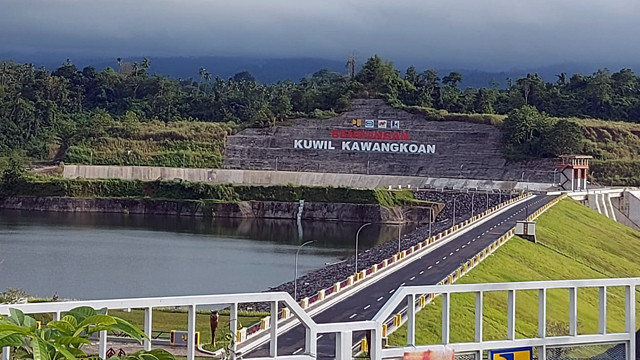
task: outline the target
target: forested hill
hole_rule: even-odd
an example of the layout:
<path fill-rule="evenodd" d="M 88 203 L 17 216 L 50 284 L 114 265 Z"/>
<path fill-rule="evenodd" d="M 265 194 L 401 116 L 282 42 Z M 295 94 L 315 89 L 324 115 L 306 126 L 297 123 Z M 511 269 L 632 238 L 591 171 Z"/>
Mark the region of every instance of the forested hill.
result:
<path fill-rule="evenodd" d="M 181 80 L 151 74 L 153 61 L 146 58 L 139 62 L 131 62 L 121 59 L 111 68 L 100 70 L 90 67 L 79 68 L 68 60 L 54 71 L 9 61 L 0 62 L 0 157 L 17 151 L 37 159 L 65 159 L 70 150 L 78 158 L 93 162 L 96 148 L 121 162 L 160 165 L 190 165 L 189 158 L 196 159 L 203 151 L 213 156 L 206 166 L 216 166 L 224 149 L 224 135 L 246 126 L 267 127 L 297 117 L 330 117 L 347 109 L 351 98 L 382 98 L 395 107 L 425 114 L 426 118 L 466 121 L 476 121 L 478 117 L 484 122 L 500 125 L 504 117 L 505 150 L 508 156 L 519 157 L 553 156 L 566 152 L 589 153 L 602 160 L 623 159 L 637 161 L 640 157 L 640 142 L 632 129 L 620 136 L 627 145 L 624 152 L 617 152 L 614 137 L 603 137 L 608 144 L 602 148 L 598 143 L 598 136 L 582 131 L 576 119 L 560 121 L 552 118 L 595 118 L 633 122 L 640 120 L 640 78 L 627 68 L 612 72 L 602 69 L 591 75 L 569 75 L 561 72 L 553 82 L 544 81 L 537 73 L 511 80 L 507 88 L 461 88 L 462 74 L 455 72 L 440 74 L 434 70 L 410 67 L 403 71 L 397 70 L 392 63 L 374 55 L 358 69 L 358 64 L 349 61 L 346 74 L 321 69 L 297 82 L 260 83 L 250 72 L 238 73 L 227 79 L 216 77 L 204 67 L 199 69 L 197 79 Z M 214 134 L 217 151 L 199 133 Z"/>
<path fill-rule="evenodd" d="M 266 58 L 244 57 L 200 56 L 198 57 L 153 57 L 153 65 L 149 70 L 150 74 L 167 76 L 177 79 L 199 78 L 198 70 L 202 67 L 208 70 L 212 76 L 227 79 L 238 73 L 246 71 L 250 73 L 260 82 L 269 84 L 281 81 L 298 81 L 322 69 L 338 72 L 345 72 L 345 60 L 318 58 Z M 478 69 L 473 66 L 459 66 L 455 67 L 445 64 L 430 64 L 426 63 L 413 63 L 418 68 L 433 68 L 440 74 L 447 74 L 454 71 L 461 73 L 463 78 L 458 85 L 462 89 L 469 87 L 477 88 L 490 87 L 494 84 L 501 89 L 505 89 L 510 79 L 525 77 L 528 73 L 537 74 L 544 80 L 553 82 L 557 79 L 556 75 L 564 72 L 570 76 L 574 74 L 592 74 L 600 68 L 618 69 L 629 68 L 633 70 L 640 69 L 640 64 L 613 64 L 569 63 L 549 65 L 540 67 L 496 70 L 488 70 Z M 14 59 L 19 62 L 32 63 L 37 67 L 42 66 L 54 72 L 67 57 L 59 55 L 20 56 L 0 53 L 0 59 Z M 116 58 L 74 58 L 73 63 L 81 69 L 89 65 L 99 70 L 109 67 L 116 69 L 118 65 Z M 129 63 L 140 62 L 141 58 L 126 57 L 121 60 Z M 411 65 L 412 61 L 403 61 L 396 64 L 398 68 L 405 68 Z M 357 64 L 358 70 L 362 64 Z"/>

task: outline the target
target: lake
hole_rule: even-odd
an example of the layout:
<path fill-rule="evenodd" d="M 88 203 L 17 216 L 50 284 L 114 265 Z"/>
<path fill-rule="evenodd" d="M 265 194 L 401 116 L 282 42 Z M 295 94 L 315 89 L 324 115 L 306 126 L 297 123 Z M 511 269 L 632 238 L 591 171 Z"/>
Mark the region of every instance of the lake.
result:
<path fill-rule="evenodd" d="M 262 291 L 293 279 L 296 250 L 301 243 L 311 240 L 315 242 L 301 249 L 298 259 L 298 275 L 303 274 L 344 258 L 353 254 L 355 234 L 361 223 L 303 222 L 298 226 L 295 221 L 258 219 L 205 219 L 185 217 L 82 213 L 55 213 L 0 210 L 0 292 L 10 287 L 20 287 L 33 296 L 50 297 L 57 292 L 60 298 L 77 299 L 95 299 L 250 292 Z M 360 234 L 360 250 L 370 248 L 384 241 L 397 238 L 398 227 L 390 225 L 372 225 L 364 228 Z M 402 232 L 411 230 L 405 227 Z"/>

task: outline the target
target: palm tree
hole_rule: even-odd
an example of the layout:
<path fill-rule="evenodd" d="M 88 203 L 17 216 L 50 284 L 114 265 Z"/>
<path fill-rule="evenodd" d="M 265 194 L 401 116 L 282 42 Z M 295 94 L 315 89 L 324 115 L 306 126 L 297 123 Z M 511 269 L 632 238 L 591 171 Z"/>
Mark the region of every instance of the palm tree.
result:
<path fill-rule="evenodd" d="M 206 69 L 204 67 L 200 67 L 199 71 L 200 81 L 198 85 L 198 90 L 201 91 L 201 84 L 207 73 Z"/>

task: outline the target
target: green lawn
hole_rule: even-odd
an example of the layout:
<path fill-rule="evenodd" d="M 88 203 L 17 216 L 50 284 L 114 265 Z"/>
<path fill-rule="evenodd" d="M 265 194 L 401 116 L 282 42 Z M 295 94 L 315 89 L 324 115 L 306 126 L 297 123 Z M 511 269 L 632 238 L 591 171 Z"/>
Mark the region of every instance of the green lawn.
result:
<path fill-rule="evenodd" d="M 538 245 L 516 237 L 510 240 L 496 252 L 461 279 L 457 283 L 474 283 L 622 277 L 640 276 L 640 233 L 606 218 L 569 198 L 560 202 L 538 218 L 537 225 Z M 502 340 L 506 338 L 507 296 L 505 292 L 485 293 L 483 307 L 484 323 L 483 336 L 485 340 Z M 451 342 L 474 341 L 474 294 L 454 294 L 452 298 L 451 315 Z M 534 336 L 537 332 L 538 291 L 519 291 L 516 295 L 516 337 Z M 439 343 L 441 335 L 441 302 L 439 298 L 417 314 L 416 343 L 422 345 Z M 567 290 L 554 290 L 547 293 L 547 332 L 551 335 L 562 335 L 568 332 L 568 311 L 569 298 Z M 579 334 L 596 333 L 598 316 L 598 289 L 587 289 L 578 291 Z M 623 288 L 608 289 L 607 327 L 609 332 L 623 331 L 624 327 L 623 308 Z M 394 345 L 406 345 L 406 325 L 390 336 L 390 343 Z"/>
<path fill-rule="evenodd" d="M 153 330 L 162 330 L 166 331 L 175 330 L 187 330 L 187 312 L 174 312 L 159 310 L 154 310 L 152 316 Z M 130 312 L 115 310 L 110 310 L 108 314 L 122 318 L 142 329 L 144 325 L 144 310 L 137 310 L 135 309 Z M 200 344 L 206 344 L 211 342 L 211 334 L 209 322 L 209 314 L 202 314 L 198 313 L 196 316 L 196 331 L 200 331 Z M 223 315 L 222 313 L 219 317 L 219 321 L 216 333 L 216 348 L 222 347 L 224 337 L 229 331 L 229 314 Z M 259 321 L 263 316 L 247 316 L 239 315 L 239 321 L 238 328 L 247 327 Z"/>

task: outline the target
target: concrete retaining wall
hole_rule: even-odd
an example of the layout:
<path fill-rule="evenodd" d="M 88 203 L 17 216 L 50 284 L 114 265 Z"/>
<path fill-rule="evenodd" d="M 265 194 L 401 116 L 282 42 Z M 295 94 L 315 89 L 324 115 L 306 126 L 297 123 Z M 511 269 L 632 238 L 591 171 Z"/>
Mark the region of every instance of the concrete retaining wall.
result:
<path fill-rule="evenodd" d="M 70 212 L 119 213 L 207 217 L 242 218 L 296 219 L 300 205 L 295 202 L 257 201 L 245 201 L 233 203 L 209 203 L 205 206 L 201 203 L 193 201 L 138 199 L 86 198 L 50 197 L 8 197 L 0 200 L 0 208 L 16 210 Z M 407 222 L 418 223 L 428 222 L 429 212 L 429 207 L 401 207 L 387 208 L 377 205 L 370 204 L 318 203 L 308 202 L 304 206 L 301 219 L 306 220 L 337 221 L 348 222 L 401 223 Z"/>
<path fill-rule="evenodd" d="M 227 184 L 274 185 L 289 184 L 311 186 L 348 186 L 358 188 L 373 188 L 380 187 L 384 188 L 401 186 L 405 188 L 409 186 L 413 188 L 466 188 L 515 190 L 546 190 L 552 185 L 545 183 L 534 183 L 507 181 L 454 179 L 448 178 L 433 178 L 413 176 L 347 174 L 257 170 L 209 169 L 195 169 L 160 167 L 123 166 L 64 165 L 63 176 L 67 178 L 113 178 L 129 180 L 135 179 L 147 181 L 158 180 L 172 180 L 177 179 L 196 182 L 209 182 Z"/>

